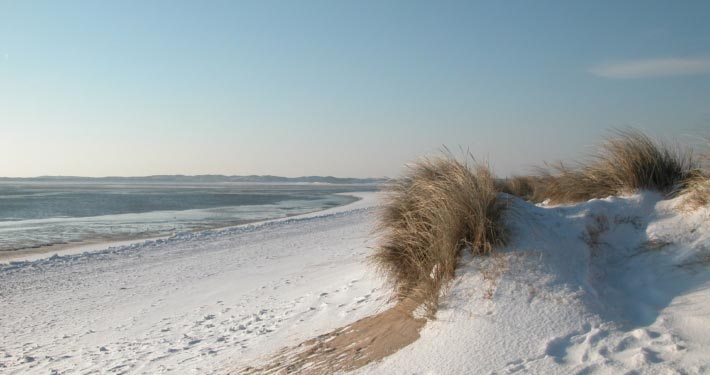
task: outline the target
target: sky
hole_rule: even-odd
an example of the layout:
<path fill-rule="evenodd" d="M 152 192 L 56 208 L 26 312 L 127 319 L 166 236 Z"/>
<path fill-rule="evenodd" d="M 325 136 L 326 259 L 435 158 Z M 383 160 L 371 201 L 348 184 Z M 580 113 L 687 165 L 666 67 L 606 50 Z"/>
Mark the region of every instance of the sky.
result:
<path fill-rule="evenodd" d="M 66 1 L 0 0 L 0 176 L 21 177 L 46 175 L 133 176 L 160 174 L 269 174 L 287 176 L 395 177 L 405 164 L 446 147 L 457 153 L 467 152 L 488 163 L 499 176 L 522 173 L 541 163 L 575 159 L 588 153 L 611 128 L 635 127 L 658 137 L 692 143 L 710 134 L 710 1 L 511 1 L 507 2 L 445 1 Z"/>

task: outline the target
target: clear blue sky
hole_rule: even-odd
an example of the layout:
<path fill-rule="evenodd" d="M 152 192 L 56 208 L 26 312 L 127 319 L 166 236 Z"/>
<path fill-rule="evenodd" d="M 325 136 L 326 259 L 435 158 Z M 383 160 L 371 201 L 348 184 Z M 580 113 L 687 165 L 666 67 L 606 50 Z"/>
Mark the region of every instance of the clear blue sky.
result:
<path fill-rule="evenodd" d="M 323 1 L 62 1 L 0 0 L 0 176 L 72 175 L 233 174 L 396 176 L 403 163 L 444 146 L 467 149 L 480 158 L 487 158 L 498 175 L 523 172 L 533 165 L 584 154 L 610 127 L 635 126 L 657 136 L 686 140 L 710 132 L 710 1 L 570 2 L 518 1 L 505 2 Z"/>

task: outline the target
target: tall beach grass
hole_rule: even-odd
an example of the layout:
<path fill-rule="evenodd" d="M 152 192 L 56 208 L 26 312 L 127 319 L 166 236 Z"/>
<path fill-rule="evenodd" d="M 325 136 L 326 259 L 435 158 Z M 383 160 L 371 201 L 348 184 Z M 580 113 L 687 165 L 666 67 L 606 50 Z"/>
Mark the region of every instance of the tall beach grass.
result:
<path fill-rule="evenodd" d="M 386 198 L 377 229 L 383 233 L 380 244 L 371 259 L 393 284 L 397 299 L 410 298 L 423 303 L 429 313 L 435 312 L 442 287 L 455 276 L 456 265 L 461 251 L 466 248 L 475 255 L 485 255 L 506 242 L 507 234 L 501 219 L 504 208 L 499 192 L 511 194 L 533 202 L 549 201 L 554 204 L 565 204 L 646 190 L 658 191 L 669 197 L 683 194 L 686 207 L 696 208 L 710 203 L 710 173 L 702 167 L 690 150 L 655 140 L 637 129 L 615 130 L 591 157 L 570 167 L 561 163 L 547 168 L 540 168 L 536 174 L 528 176 L 516 176 L 502 180 L 496 179 L 487 166 L 476 162 L 470 157 L 462 161 L 455 158 L 448 152 L 441 156 L 422 159 L 408 167 L 402 176 L 391 181 L 386 187 Z"/>
<path fill-rule="evenodd" d="M 580 202 L 595 198 L 633 193 L 642 190 L 655 190 L 667 196 L 672 196 L 683 190 L 689 180 L 697 171 L 697 163 L 690 149 L 686 149 L 676 145 L 670 145 L 653 139 L 641 131 L 633 129 L 614 130 L 612 135 L 606 138 L 595 153 L 585 161 L 579 162 L 571 166 L 561 163 L 538 169 L 537 174 L 530 176 L 519 177 L 506 181 L 502 190 L 535 202 L 546 200 L 554 204 L 562 204 Z M 524 183 L 524 189 L 517 187 Z"/>
<path fill-rule="evenodd" d="M 399 298 L 413 298 L 423 303 L 430 314 L 436 310 L 441 286 L 453 278 L 459 254 L 462 249 L 468 249 L 474 254 L 488 254 L 497 246 L 505 242 L 505 231 L 501 223 L 502 206 L 498 200 L 495 178 L 487 166 L 473 162 L 462 162 L 447 154 L 443 156 L 423 159 L 409 166 L 403 176 L 390 182 L 386 188 L 387 197 L 379 223 L 379 230 L 383 232 L 382 241 L 372 259 L 376 265 L 395 286 L 395 295 Z"/>
<path fill-rule="evenodd" d="M 710 205 L 710 147 L 707 147 L 707 151 L 698 158 L 699 167 L 691 173 L 690 177 L 685 182 L 681 192 L 682 200 L 681 209 L 687 211 L 693 211 L 699 208 Z M 710 146 L 710 139 L 705 145 Z"/>

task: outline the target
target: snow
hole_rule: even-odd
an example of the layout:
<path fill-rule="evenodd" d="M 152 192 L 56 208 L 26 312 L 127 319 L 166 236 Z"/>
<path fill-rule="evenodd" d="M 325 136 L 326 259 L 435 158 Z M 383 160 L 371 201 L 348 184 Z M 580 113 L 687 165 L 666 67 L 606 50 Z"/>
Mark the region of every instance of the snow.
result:
<path fill-rule="evenodd" d="M 361 200 L 346 206 L 301 216 L 219 230 L 180 234 L 174 237 L 96 251 L 0 265 L 0 303 L 2 310 L 0 329 L 0 374 L 87 373 L 215 373 L 237 361 L 247 361 L 286 345 L 299 343 L 303 336 L 325 332 L 374 313 L 385 306 L 386 292 L 365 261 L 372 241 L 370 234 L 376 203 L 374 193 L 357 193 Z"/>
<path fill-rule="evenodd" d="M 679 214 L 673 208 L 677 201 L 663 201 L 657 194 L 645 192 L 637 195 L 594 200 L 573 206 L 537 207 L 512 197 L 506 218 L 507 226 L 511 229 L 512 241 L 494 256 L 484 260 L 467 258 L 463 260 L 457 277 L 434 320 L 425 325 L 419 340 L 382 361 L 356 371 L 360 374 L 497 374 L 523 373 L 546 374 L 698 374 L 710 372 L 710 228 L 707 208 L 688 215 Z"/>
<path fill-rule="evenodd" d="M 225 229 L 181 234 L 173 237 L 84 253 L 0 265 L 0 374 L 87 373 L 224 373 L 268 358 L 270 354 L 388 308 L 389 291 L 366 260 L 378 240 L 371 232 L 377 213 L 378 193 L 357 193 L 361 200 L 349 205 L 307 215 Z M 508 195 L 505 219 L 512 241 L 489 258 L 464 256 L 454 281 L 447 290 L 435 319 L 427 323 L 417 341 L 384 359 L 353 371 L 357 374 L 710 374 L 710 208 L 684 214 L 674 209 L 679 200 L 664 200 L 657 193 L 645 192 L 633 195 L 600 199 L 569 206 L 536 206 Z"/>

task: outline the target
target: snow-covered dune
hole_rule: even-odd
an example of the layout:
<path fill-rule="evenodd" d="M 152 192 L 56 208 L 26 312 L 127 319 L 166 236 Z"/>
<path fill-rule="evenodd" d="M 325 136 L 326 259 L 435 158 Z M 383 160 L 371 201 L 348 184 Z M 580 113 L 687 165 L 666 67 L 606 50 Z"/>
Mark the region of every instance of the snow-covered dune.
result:
<path fill-rule="evenodd" d="M 380 282 L 366 264 L 366 256 L 372 243 L 370 232 L 376 201 L 375 193 L 357 193 L 361 200 L 349 205 L 303 216 L 219 230 L 181 234 L 169 239 L 152 241 L 88 253 L 59 256 L 32 262 L 18 262 L 0 266 L 0 374 L 93 373 L 215 373 L 225 365 L 248 360 L 315 334 L 335 328 L 376 312 L 385 304 L 386 298 Z"/>
<path fill-rule="evenodd" d="M 691 214 L 679 214 L 673 208 L 677 201 L 662 201 L 656 193 L 645 193 L 621 198 L 612 197 L 565 207 L 538 207 L 512 197 L 506 220 L 513 241 L 495 256 L 484 259 L 464 259 L 449 295 L 442 304 L 435 320 L 425 326 L 418 341 L 382 361 L 361 369 L 358 373 L 377 374 L 694 374 L 710 373 L 710 212 L 707 208 Z"/>
<path fill-rule="evenodd" d="M 356 203 L 319 213 L 227 229 L 183 234 L 167 239 L 99 251 L 0 266 L 0 336 L 0 373 L 16 374 L 79 373 L 225 373 L 268 360 L 271 354 L 386 309 L 388 290 L 365 260 L 377 240 L 371 232 L 377 212 L 377 194 L 367 193 Z M 646 192 L 626 197 L 611 197 L 569 206 L 539 207 L 510 196 L 505 222 L 511 233 L 511 242 L 491 257 L 464 258 L 435 318 L 425 325 L 418 340 L 392 355 L 355 371 L 362 374 L 710 374 L 710 208 L 683 214 L 674 209 L 678 200 L 663 200 L 655 193 Z"/>

